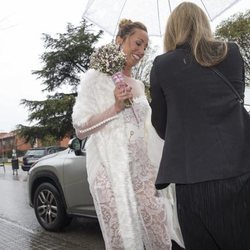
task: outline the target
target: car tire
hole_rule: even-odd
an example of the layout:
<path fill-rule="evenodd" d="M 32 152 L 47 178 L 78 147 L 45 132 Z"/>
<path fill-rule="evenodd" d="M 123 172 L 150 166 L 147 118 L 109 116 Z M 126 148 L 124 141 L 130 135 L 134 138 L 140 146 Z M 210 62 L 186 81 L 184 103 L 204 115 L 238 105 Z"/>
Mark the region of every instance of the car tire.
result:
<path fill-rule="evenodd" d="M 60 194 L 57 189 L 53 184 L 49 183 L 41 183 L 43 184 L 39 185 L 35 192 L 34 197 L 34 208 L 36 217 L 40 225 L 45 229 L 49 231 L 58 231 L 62 229 L 70 223 L 72 218 L 68 216 L 67 216 L 64 204 Z"/>

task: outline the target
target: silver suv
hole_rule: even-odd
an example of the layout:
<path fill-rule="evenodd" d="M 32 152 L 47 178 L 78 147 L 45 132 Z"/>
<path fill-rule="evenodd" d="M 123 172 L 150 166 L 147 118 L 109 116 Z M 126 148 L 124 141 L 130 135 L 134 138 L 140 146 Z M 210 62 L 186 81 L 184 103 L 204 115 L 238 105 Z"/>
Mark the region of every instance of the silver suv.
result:
<path fill-rule="evenodd" d="M 82 216 L 94 218 L 97 218 L 93 203 L 92 197 L 90 193 L 87 179 L 86 166 L 86 154 L 84 148 L 86 140 L 81 141 L 75 137 L 69 143 L 69 147 L 63 151 L 42 157 L 33 165 L 29 172 L 28 179 L 29 203 L 34 209 L 37 220 L 43 228 L 49 231 L 58 231 L 70 223 L 73 216 Z"/>

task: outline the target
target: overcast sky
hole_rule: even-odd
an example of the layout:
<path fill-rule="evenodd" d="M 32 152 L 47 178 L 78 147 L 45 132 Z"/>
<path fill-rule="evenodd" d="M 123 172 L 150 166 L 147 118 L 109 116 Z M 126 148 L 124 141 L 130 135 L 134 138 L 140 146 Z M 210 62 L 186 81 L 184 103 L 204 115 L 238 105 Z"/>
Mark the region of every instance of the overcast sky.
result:
<path fill-rule="evenodd" d="M 9 0 L 0 2 L 0 85 L 1 89 L 0 94 L 0 132 L 9 132 L 15 128 L 17 124 L 29 125 L 27 122 L 28 113 L 24 106 L 20 105 L 21 99 L 36 100 L 43 100 L 47 94 L 41 91 L 43 87 L 40 81 L 35 78 L 30 71 L 42 68 L 38 57 L 44 52 L 42 37 L 42 32 L 53 36 L 57 33 L 61 33 L 66 31 L 66 26 L 69 22 L 76 26 L 80 24 L 81 18 L 87 2 L 87 0 Z M 241 0 L 212 24 L 213 29 L 222 20 L 237 12 L 250 9 L 250 0 Z"/>

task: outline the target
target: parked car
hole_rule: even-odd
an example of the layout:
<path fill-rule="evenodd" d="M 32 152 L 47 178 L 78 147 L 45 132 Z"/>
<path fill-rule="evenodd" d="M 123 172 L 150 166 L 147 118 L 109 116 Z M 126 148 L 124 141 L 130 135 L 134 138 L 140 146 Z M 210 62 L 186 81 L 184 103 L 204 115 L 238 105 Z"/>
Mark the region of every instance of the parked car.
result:
<path fill-rule="evenodd" d="M 66 147 L 56 146 L 51 146 L 47 147 L 40 147 L 34 148 L 27 150 L 27 151 L 23 157 L 23 162 L 21 166 L 23 171 L 29 171 L 32 165 L 33 164 L 40 158 L 46 155 L 55 153 L 66 149 Z"/>
<path fill-rule="evenodd" d="M 86 154 L 84 148 L 86 141 L 81 141 L 75 137 L 69 142 L 69 146 L 66 150 L 40 158 L 32 167 L 29 172 L 28 179 L 29 203 L 34 209 L 37 220 L 43 228 L 49 231 L 57 231 L 62 229 L 70 223 L 71 219 L 75 216 L 81 216 L 93 218 L 97 218 L 92 197 L 89 190 L 89 185 L 87 180 L 86 163 Z"/>

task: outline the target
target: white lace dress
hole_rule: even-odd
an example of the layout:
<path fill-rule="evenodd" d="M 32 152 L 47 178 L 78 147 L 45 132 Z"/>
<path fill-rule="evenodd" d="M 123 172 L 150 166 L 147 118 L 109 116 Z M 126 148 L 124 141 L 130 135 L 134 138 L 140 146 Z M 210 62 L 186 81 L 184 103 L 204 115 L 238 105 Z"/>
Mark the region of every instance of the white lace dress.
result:
<path fill-rule="evenodd" d="M 119 250 L 125 249 L 136 250 L 150 249 L 151 250 L 167 250 L 171 249 L 171 240 L 169 234 L 167 219 L 167 208 L 161 193 L 156 190 L 154 185 L 157 172 L 157 166 L 153 166 L 149 160 L 147 144 L 145 140 L 145 120 L 148 114 L 150 107 L 144 93 L 144 84 L 131 78 L 126 78 L 126 81 L 132 88 L 134 98 L 132 108 L 128 108 L 122 111 L 123 120 L 125 123 L 125 127 L 128 149 L 128 163 L 126 176 L 118 176 L 120 184 L 113 185 L 114 181 L 110 177 L 108 165 L 104 163 L 99 166 L 90 187 L 105 243 L 106 249 Z M 92 118 L 89 123 L 80 129 L 75 125 L 78 136 L 85 137 L 84 132 L 79 132 L 87 128 L 88 134 L 102 129 L 113 120 L 101 123 L 113 115 L 111 107 L 108 110 Z M 126 194 L 130 188 L 133 190 L 133 199 L 127 201 L 127 206 L 121 206 L 119 200 L 125 197 L 131 197 Z M 102 124 L 99 126 L 93 125 L 98 122 Z M 126 222 L 129 226 L 126 229 Z M 115 188 L 119 186 L 122 188 Z"/>

